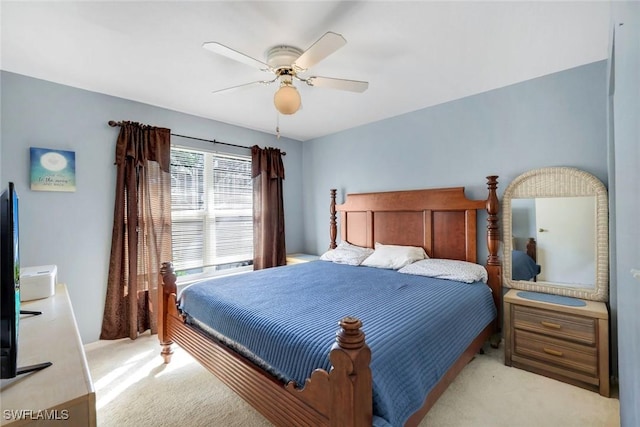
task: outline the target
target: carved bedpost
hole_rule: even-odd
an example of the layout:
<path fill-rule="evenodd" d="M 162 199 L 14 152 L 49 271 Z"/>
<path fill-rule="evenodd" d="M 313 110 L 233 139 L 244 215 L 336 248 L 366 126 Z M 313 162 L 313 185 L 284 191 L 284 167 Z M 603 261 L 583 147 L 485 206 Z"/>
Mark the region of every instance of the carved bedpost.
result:
<path fill-rule="evenodd" d="M 527 242 L 526 248 L 526 252 L 536 263 L 537 261 L 537 243 L 534 237 L 529 237 Z M 533 277 L 533 281 L 537 283 L 537 275 Z"/>
<path fill-rule="evenodd" d="M 493 298 L 498 311 L 495 324 L 495 330 L 499 331 L 501 327 L 502 289 L 502 276 L 501 261 L 499 255 L 500 239 L 500 235 L 498 223 L 499 203 L 496 190 L 498 182 L 497 181 L 498 176 L 487 176 L 487 185 L 489 192 L 486 204 L 486 209 L 488 213 L 487 238 L 488 255 L 486 267 L 489 278 L 488 283 L 493 292 Z M 497 349 L 499 342 L 492 341 L 491 345 Z"/>
<path fill-rule="evenodd" d="M 498 176 L 487 176 L 487 186 L 489 190 L 489 195 L 487 201 L 486 209 L 488 213 L 487 238 L 487 243 L 489 254 L 487 261 L 487 265 L 501 265 L 500 259 L 498 254 L 500 241 L 500 236 L 498 222 L 499 203 L 496 190 L 498 182 L 497 181 Z"/>
<path fill-rule="evenodd" d="M 341 328 L 336 335 L 336 341 L 331 349 L 330 358 L 333 367 L 330 373 L 331 403 L 331 427 L 360 427 L 371 426 L 373 417 L 372 400 L 372 381 L 370 368 L 371 352 L 365 341 L 365 336 L 361 329 L 362 323 L 359 319 L 352 317 L 345 317 L 339 323 Z"/>
<path fill-rule="evenodd" d="M 537 244 L 534 237 L 529 237 L 527 242 L 526 249 L 527 254 L 535 261 L 537 261 Z"/>
<path fill-rule="evenodd" d="M 336 195 L 337 189 L 330 189 L 331 200 L 330 205 L 330 244 L 329 249 L 334 249 L 337 247 L 336 242 L 337 233 L 336 212 Z"/>
<path fill-rule="evenodd" d="M 165 363 L 170 363 L 173 352 L 171 346 L 173 343 L 168 334 L 168 310 L 169 298 L 171 294 L 177 294 L 177 289 L 176 282 L 177 278 L 175 274 L 173 266 L 171 262 L 163 262 L 160 269 L 161 278 L 161 282 L 158 288 L 159 293 L 158 298 L 158 337 L 162 348 L 161 353 Z"/>

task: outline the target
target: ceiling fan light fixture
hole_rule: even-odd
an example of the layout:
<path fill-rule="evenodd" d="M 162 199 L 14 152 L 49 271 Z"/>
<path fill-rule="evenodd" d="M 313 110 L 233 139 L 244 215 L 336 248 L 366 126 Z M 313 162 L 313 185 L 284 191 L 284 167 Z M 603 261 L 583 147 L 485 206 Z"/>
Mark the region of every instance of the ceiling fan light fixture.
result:
<path fill-rule="evenodd" d="M 301 103 L 301 98 L 299 93 L 295 87 L 289 82 L 285 82 L 283 81 L 280 88 L 276 92 L 274 96 L 274 104 L 276 108 L 281 114 L 288 115 L 294 114 L 299 110 Z"/>

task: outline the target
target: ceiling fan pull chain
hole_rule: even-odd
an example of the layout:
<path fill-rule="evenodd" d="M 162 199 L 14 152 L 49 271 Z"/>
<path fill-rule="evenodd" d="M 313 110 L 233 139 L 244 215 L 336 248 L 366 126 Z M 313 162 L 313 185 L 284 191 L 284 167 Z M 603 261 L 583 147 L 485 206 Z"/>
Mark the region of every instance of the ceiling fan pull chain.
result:
<path fill-rule="evenodd" d="M 277 139 L 280 139 L 279 119 L 280 115 L 279 113 L 280 112 L 276 113 L 277 119 L 276 131 L 276 135 Z"/>

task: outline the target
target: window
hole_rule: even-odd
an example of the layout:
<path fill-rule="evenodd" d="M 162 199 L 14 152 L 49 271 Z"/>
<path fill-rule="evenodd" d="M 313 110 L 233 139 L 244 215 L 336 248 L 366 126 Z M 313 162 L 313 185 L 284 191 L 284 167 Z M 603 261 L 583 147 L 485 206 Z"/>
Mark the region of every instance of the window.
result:
<path fill-rule="evenodd" d="M 213 275 L 224 274 L 252 269 L 253 259 L 253 237 L 251 159 L 247 156 L 235 156 L 178 148 L 171 148 L 171 182 L 173 263 L 180 282 L 190 281 Z"/>

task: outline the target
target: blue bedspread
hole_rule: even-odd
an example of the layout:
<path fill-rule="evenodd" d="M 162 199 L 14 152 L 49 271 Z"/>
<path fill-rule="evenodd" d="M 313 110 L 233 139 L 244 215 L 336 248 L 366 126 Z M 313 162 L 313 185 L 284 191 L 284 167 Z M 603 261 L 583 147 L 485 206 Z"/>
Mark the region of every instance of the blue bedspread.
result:
<path fill-rule="evenodd" d="M 475 337 L 494 319 L 496 312 L 489 287 L 481 283 L 469 284 L 397 273 L 396 271 L 317 261 L 213 279 L 191 285 L 181 293 L 180 304 L 184 312 L 248 349 L 268 364 L 285 380 L 294 380 L 301 386 L 315 368 L 330 368 L 328 352 L 335 339 L 339 319 L 349 315 L 357 317 L 362 321 L 367 343 L 372 350 L 373 406 L 376 425 L 402 426 L 410 415 L 422 406 L 426 395 Z"/>

